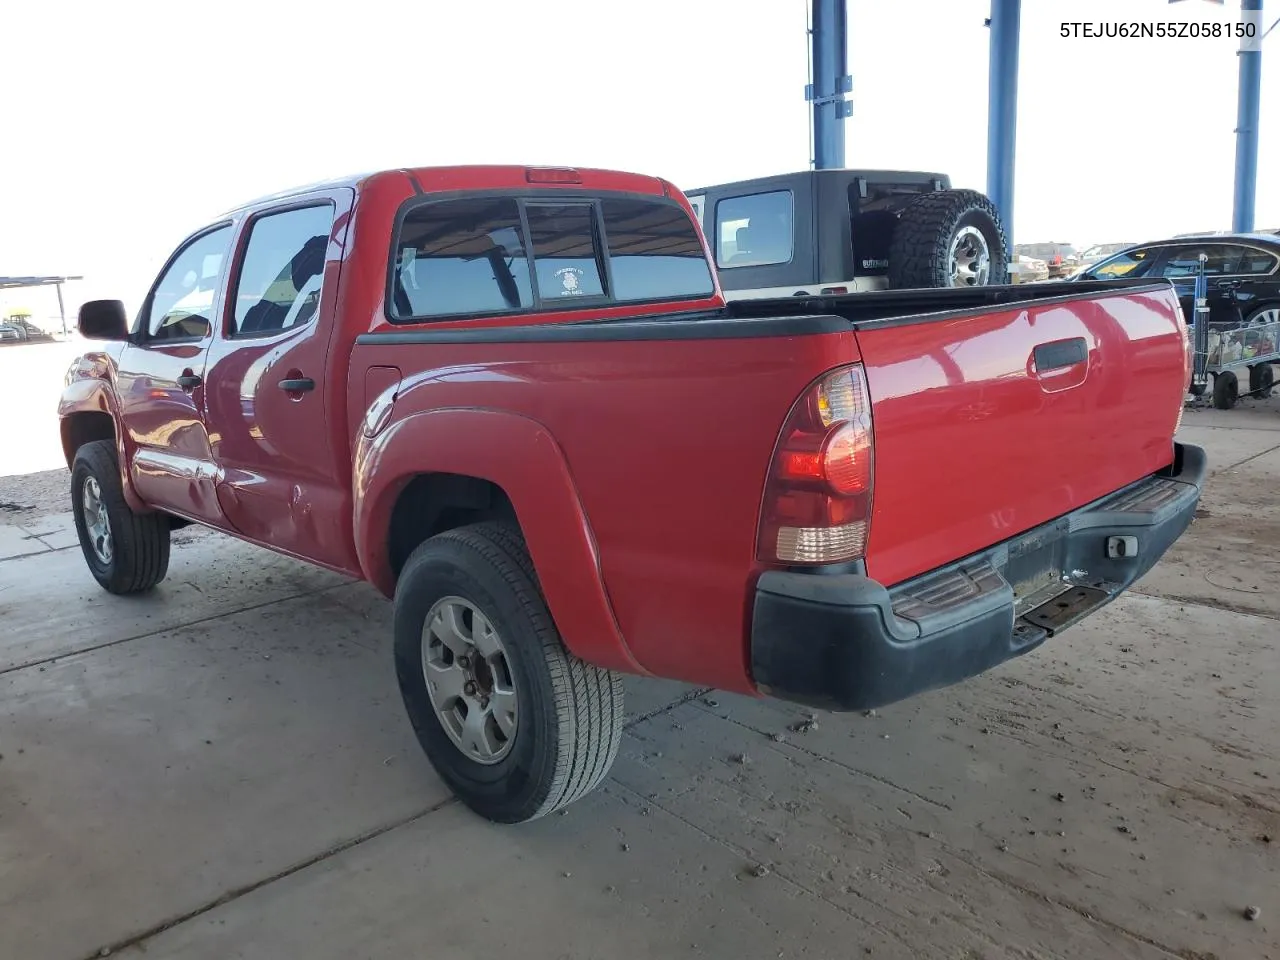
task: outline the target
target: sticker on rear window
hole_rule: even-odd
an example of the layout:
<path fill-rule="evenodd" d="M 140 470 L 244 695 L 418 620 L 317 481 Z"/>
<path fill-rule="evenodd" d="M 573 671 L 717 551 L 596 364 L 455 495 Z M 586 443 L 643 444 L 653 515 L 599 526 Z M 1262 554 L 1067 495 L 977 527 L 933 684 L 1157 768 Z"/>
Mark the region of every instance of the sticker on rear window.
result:
<path fill-rule="evenodd" d="M 556 270 L 554 274 L 561 283 L 562 288 L 559 292 L 559 296 L 579 296 L 584 294 L 581 288 L 584 271 L 575 267 L 565 267 Z"/>

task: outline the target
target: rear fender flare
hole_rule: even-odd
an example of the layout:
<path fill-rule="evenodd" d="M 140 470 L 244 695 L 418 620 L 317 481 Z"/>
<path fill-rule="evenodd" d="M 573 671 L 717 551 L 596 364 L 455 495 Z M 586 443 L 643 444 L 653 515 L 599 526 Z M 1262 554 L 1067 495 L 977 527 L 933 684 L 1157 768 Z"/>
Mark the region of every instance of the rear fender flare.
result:
<path fill-rule="evenodd" d="M 354 457 L 354 535 L 360 564 L 366 578 L 384 595 L 393 597 L 396 583 L 387 547 L 392 510 L 399 495 L 417 474 L 444 472 L 488 480 L 505 491 L 515 510 L 548 607 L 566 645 L 575 656 L 600 667 L 632 673 L 645 673 L 624 641 L 603 583 L 597 545 L 563 452 L 548 430 L 535 420 L 507 412 L 468 408 L 433 410 L 412 414 L 391 424 L 374 438 L 360 436 Z"/>
<path fill-rule="evenodd" d="M 64 390 L 58 406 L 59 424 L 80 413 L 106 413 L 113 421 L 117 458 L 120 470 L 124 498 L 130 509 L 138 513 L 148 513 L 152 510 L 137 494 L 129 467 L 130 460 L 126 437 L 115 396 L 108 383 L 102 380 L 86 378 L 72 381 Z M 66 451 L 69 469 L 73 466 L 75 451 Z"/>

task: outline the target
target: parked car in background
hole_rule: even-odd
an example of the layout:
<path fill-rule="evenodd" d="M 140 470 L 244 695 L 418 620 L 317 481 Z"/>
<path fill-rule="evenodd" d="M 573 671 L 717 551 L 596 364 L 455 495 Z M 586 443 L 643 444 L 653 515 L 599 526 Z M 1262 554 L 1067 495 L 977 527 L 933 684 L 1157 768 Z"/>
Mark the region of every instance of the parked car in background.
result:
<path fill-rule="evenodd" d="M 1048 266 L 1050 279 L 1057 279 L 1066 277 L 1076 269 L 1079 263 L 1079 254 L 1071 244 L 1063 242 L 1046 242 L 1044 243 L 1018 244 L 1014 248 L 1014 254 L 1026 256 L 1045 261 Z"/>
<path fill-rule="evenodd" d="M 1079 272 L 1070 279 L 1080 281 L 1130 279 L 1169 279 L 1174 282 L 1188 323 L 1194 323 L 1193 288 L 1202 253 L 1205 257 L 1210 322 L 1238 325 L 1280 321 L 1280 236 L 1265 234 L 1205 234 L 1194 237 L 1181 237 L 1133 246 L 1114 254 Z"/>
<path fill-rule="evenodd" d="M 1081 270 L 1134 245 L 1131 241 L 1120 243 L 1105 243 L 1092 245 L 1084 250 L 1080 255 L 1077 270 Z"/>
<path fill-rule="evenodd" d="M 0 342 L 13 342 L 44 341 L 52 339 L 49 334 L 23 316 L 11 316 L 0 321 Z"/>
<path fill-rule="evenodd" d="M 1038 282 L 1049 280 L 1049 268 L 1045 261 L 1031 257 L 1015 254 L 1009 266 L 1009 282 L 1016 284 Z"/>

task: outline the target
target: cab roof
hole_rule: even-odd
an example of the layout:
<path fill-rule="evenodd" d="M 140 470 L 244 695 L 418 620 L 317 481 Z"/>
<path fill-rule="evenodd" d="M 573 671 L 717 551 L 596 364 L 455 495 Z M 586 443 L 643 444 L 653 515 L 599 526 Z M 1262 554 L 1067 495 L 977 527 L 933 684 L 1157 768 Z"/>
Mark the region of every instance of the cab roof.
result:
<path fill-rule="evenodd" d="M 320 181 L 265 195 L 237 206 L 226 212 L 227 216 L 249 209 L 320 191 L 346 187 L 358 190 L 375 180 L 399 177 L 407 179 L 417 191 L 426 194 L 441 191 L 510 189 L 544 185 L 588 191 L 641 193 L 659 196 L 670 195 L 675 188 L 658 177 L 619 171 L 591 168 L 505 165 L 454 165 L 448 166 L 392 168 Z M 575 174 L 578 182 L 568 182 L 562 179 L 544 184 L 534 178 L 547 174 Z"/>

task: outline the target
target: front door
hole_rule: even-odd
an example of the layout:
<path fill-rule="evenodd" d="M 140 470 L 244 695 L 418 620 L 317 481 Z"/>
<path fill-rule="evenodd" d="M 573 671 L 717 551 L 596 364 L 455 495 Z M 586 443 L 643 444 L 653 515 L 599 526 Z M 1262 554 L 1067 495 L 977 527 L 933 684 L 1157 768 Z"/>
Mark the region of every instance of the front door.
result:
<path fill-rule="evenodd" d="M 225 319 L 210 351 L 204 395 L 205 415 L 213 437 L 213 456 L 219 470 L 218 500 L 232 526 L 247 538 L 342 569 L 354 569 L 347 450 L 333 441 L 331 425 L 345 423 L 345 368 L 327 372 L 343 237 L 353 197 L 350 190 L 338 190 L 286 208 L 267 209 L 250 217 L 242 230 Z"/>
<path fill-rule="evenodd" d="M 215 471 L 209 438 L 201 413 L 206 359 L 218 319 L 220 296 L 233 227 L 226 223 L 203 232 L 184 243 L 173 256 L 145 301 L 131 341 L 122 351 L 118 366 L 117 393 L 130 456 L 129 470 L 138 495 L 149 504 L 212 525 L 224 523 L 215 490 Z"/>

